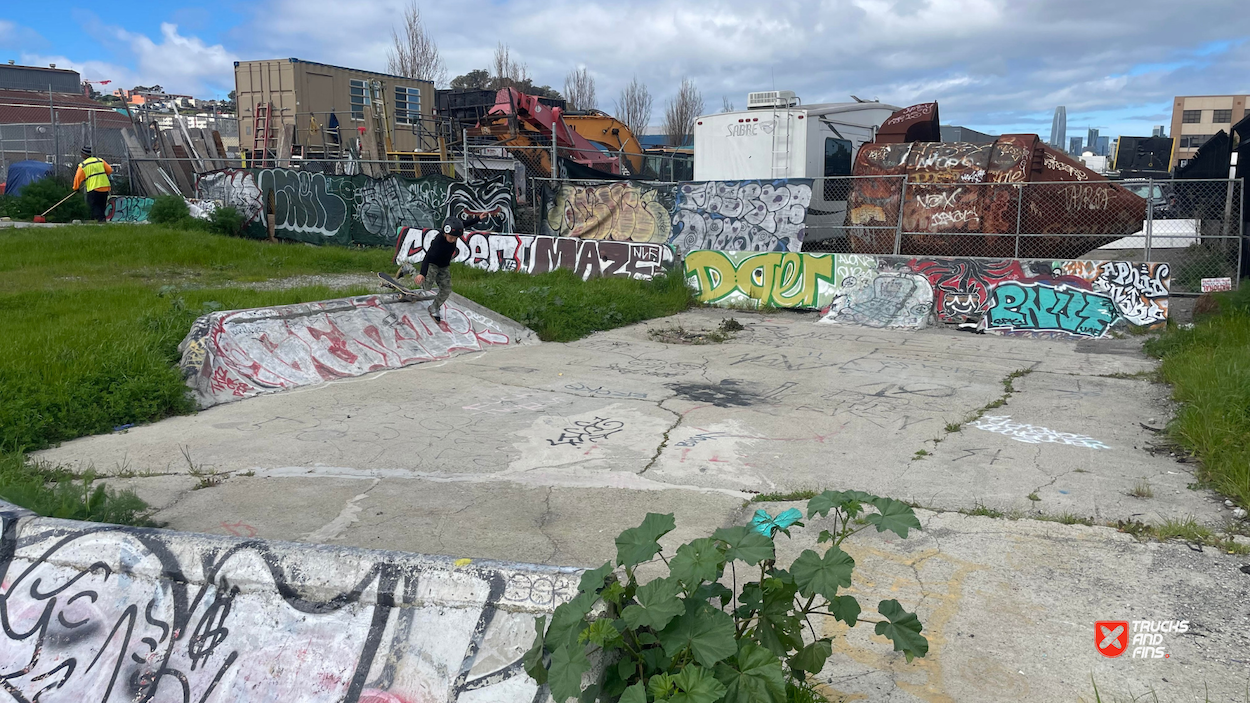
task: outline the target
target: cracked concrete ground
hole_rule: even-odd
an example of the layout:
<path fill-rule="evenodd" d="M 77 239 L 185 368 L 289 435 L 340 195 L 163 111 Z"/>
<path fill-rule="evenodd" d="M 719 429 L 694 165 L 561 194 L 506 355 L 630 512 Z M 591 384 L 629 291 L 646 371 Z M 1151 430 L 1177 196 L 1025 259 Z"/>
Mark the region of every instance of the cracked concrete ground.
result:
<path fill-rule="evenodd" d="M 158 509 L 154 518 L 176 529 L 485 558 L 592 566 L 612 557 L 615 536 L 650 512 L 676 513 L 675 544 L 748 519 L 755 494 L 826 488 L 857 489 L 908 500 L 939 511 L 984 507 L 1007 514 L 1153 522 L 1190 517 L 1216 527 L 1229 515 L 1215 495 L 1191 489 L 1193 464 L 1179 462 L 1156 431 L 1168 418 L 1167 390 L 1142 375 L 1154 368 L 1135 339 L 1081 342 L 1017 339 L 940 330 L 898 331 L 818 325 L 810 313 L 733 313 L 747 328 L 727 343 L 701 346 L 667 345 L 650 340 L 647 330 L 658 327 L 713 328 L 730 312 L 698 310 L 570 343 L 510 348 L 233 403 L 121 433 L 75 440 L 39 458 L 111 474 Z M 939 598 L 921 567 L 856 584 L 867 593 L 890 592 L 919 613 L 935 639 L 932 657 L 909 666 L 857 631 L 826 676 L 832 690 L 879 700 L 1001 700 L 1003 690 L 1025 700 L 1071 700 L 1091 693 L 1089 674 L 1119 695 L 1135 695 L 1150 682 L 1192 693 L 1217 680 L 1241 693 L 1248 674 L 1244 636 L 1208 636 L 1166 662 L 1103 661 L 1090 644 L 1094 619 L 1190 618 L 1208 632 L 1244 632 L 1249 575 L 1234 569 L 1234 557 L 1177 545 L 1140 544 L 1110 528 L 969 517 L 950 512 L 926 516 L 928 530 L 912 540 L 865 547 L 864 567 L 887 569 L 921 550 L 942 566 L 947 590 Z M 953 596 L 951 569 L 966 569 Z M 1154 497 L 1131 496 L 1146 484 Z"/>

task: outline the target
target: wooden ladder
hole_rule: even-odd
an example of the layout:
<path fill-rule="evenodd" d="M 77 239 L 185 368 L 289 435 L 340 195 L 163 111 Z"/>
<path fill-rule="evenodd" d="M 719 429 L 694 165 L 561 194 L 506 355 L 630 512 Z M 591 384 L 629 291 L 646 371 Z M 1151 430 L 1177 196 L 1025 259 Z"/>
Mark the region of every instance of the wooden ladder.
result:
<path fill-rule="evenodd" d="M 271 120 L 272 103 L 257 103 L 254 114 L 253 137 L 254 138 L 250 166 L 263 167 L 268 165 L 270 151 L 276 149 L 273 139 Z"/>

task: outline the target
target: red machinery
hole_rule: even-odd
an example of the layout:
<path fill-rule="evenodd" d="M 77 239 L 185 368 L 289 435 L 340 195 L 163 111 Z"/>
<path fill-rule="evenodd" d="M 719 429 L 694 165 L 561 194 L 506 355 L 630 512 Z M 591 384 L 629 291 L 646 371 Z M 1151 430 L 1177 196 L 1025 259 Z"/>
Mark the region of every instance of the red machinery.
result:
<path fill-rule="evenodd" d="M 542 149 L 537 137 L 542 136 L 550 138 L 553 134 L 559 155 L 583 165 L 614 174 L 620 174 L 620 164 L 616 157 L 601 150 L 597 146 L 568 127 L 562 117 L 562 109 L 542 104 L 536 96 L 524 94 L 513 88 L 505 88 L 498 91 L 495 104 L 479 126 L 478 134 L 492 136 L 505 146 L 514 149 L 514 155 L 551 174 L 551 150 L 549 141 L 546 149 Z"/>

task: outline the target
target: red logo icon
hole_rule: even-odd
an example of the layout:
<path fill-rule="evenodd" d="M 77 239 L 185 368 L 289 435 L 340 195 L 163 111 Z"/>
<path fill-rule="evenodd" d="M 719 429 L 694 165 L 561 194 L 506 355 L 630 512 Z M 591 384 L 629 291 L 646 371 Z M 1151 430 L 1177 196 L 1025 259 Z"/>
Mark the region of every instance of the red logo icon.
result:
<path fill-rule="evenodd" d="M 1125 653 L 1129 640 L 1129 621 L 1096 621 L 1095 626 L 1095 645 L 1101 655 L 1111 658 L 1117 657 Z"/>

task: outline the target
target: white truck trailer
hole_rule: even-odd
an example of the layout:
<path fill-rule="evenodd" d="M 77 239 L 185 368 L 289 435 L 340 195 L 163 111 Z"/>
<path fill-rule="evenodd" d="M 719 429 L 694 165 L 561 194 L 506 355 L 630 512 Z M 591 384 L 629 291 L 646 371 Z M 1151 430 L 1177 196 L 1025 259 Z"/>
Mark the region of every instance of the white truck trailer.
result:
<path fill-rule="evenodd" d="M 763 91 L 748 94 L 748 110 L 698 116 L 693 132 L 694 150 L 694 177 L 696 181 L 807 178 L 850 175 L 854 158 L 862 144 L 872 141 L 878 129 L 899 107 L 872 101 L 802 105 L 793 91 Z M 815 181 L 808 213 L 805 243 L 843 236 L 849 181 L 829 179 Z"/>

